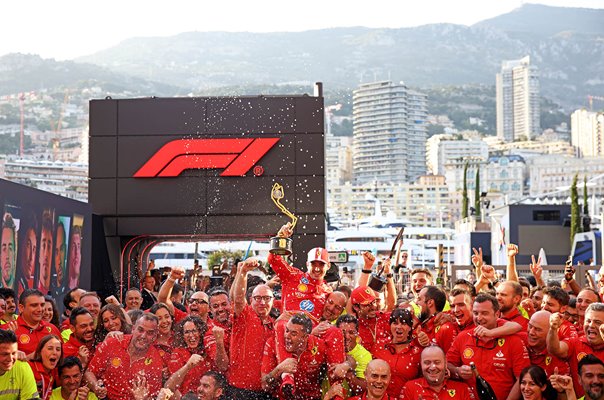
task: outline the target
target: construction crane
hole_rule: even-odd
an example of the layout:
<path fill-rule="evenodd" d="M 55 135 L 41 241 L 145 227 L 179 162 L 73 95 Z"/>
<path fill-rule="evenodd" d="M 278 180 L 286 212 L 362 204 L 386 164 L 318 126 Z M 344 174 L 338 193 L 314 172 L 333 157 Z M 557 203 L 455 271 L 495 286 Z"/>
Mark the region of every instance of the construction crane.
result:
<path fill-rule="evenodd" d="M 37 95 L 32 91 L 30 92 L 22 92 L 15 94 L 11 94 L 0 97 L 0 102 L 9 102 L 14 99 L 18 100 L 19 104 L 20 116 L 20 132 L 19 155 L 22 157 L 24 153 L 24 117 L 25 101 L 28 99 L 35 99 Z"/>
<path fill-rule="evenodd" d="M 602 96 L 587 95 L 589 106 L 590 111 L 593 111 L 593 100 L 597 100 L 604 101 L 604 97 Z"/>
<path fill-rule="evenodd" d="M 61 130 L 63 117 L 65 109 L 69 99 L 69 92 L 66 88 L 64 97 L 59 113 L 59 117 L 56 124 L 54 128 L 54 136 L 52 140 L 53 157 L 53 161 L 57 161 L 57 157 L 60 146 L 60 141 L 59 134 Z"/>

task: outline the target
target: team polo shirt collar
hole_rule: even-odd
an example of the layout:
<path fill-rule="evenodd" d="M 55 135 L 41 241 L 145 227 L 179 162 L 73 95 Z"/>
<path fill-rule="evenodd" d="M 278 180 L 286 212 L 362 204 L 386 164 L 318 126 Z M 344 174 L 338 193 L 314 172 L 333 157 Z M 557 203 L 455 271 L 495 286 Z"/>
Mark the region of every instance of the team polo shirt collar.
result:
<path fill-rule="evenodd" d="M 599 345 L 595 346 L 590 343 L 589 342 L 586 337 L 587 336 L 581 336 L 578 338 L 580 342 L 582 342 L 587 346 L 588 346 L 594 350 L 595 351 L 599 351 L 604 349 L 604 343 L 602 343 Z"/>
<path fill-rule="evenodd" d="M 453 389 L 449 387 L 449 380 L 445 377 L 442 388 L 441 388 L 440 392 L 436 392 L 432 386 L 430 386 L 425 377 L 424 378 L 422 375 L 420 385 L 421 383 L 422 388 L 430 390 L 434 392 L 435 393 L 440 393 L 444 391 L 448 391 Z"/>
<path fill-rule="evenodd" d="M 516 306 L 511 310 L 505 315 L 502 314 L 502 317 L 507 320 L 511 320 L 520 316 L 522 317 L 522 315 Z"/>
<path fill-rule="evenodd" d="M 32 332 L 36 332 L 42 330 L 45 326 L 45 321 L 40 321 L 37 328 L 33 328 L 27 324 L 23 317 L 20 314 L 17 318 L 17 323 L 18 325 L 30 330 Z"/>

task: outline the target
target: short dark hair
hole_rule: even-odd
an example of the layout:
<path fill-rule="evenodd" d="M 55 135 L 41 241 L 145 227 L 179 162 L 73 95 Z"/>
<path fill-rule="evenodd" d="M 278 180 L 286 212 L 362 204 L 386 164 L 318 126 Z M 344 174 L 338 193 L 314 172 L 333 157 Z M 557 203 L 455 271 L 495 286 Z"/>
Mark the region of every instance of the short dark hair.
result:
<path fill-rule="evenodd" d="M 209 292 L 208 294 L 209 298 L 210 298 L 221 295 L 226 295 L 228 299 L 229 295 L 229 294 L 224 288 L 220 287 L 216 287 L 216 288 L 210 291 Z"/>
<path fill-rule="evenodd" d="M 16 297 L 15 291 L 11 288 L 0 288 L 0 295 L 4 297 L 6 299 L 12 298 L 15 299 Z"/>
<path fill-rule="evenodd" d="M 91 316 L 92 318 L 92 314 L 85 308 L 79 306 L 74 308 L 71 312 L 69 317 L 69 321 L 72 326 L 76 326 L 76 319 L 78 316 L 87 314 Z"/>
<path fill-rule="evenodd" d="M 587 365 L 599 365 L 604 366 L 604 362 L 594 355 L 590 354 L 585 356 L 579 361 L 578 366 L 578 374 L 581 375 L 583 367 Z"/>
<path fill-rule="evenodd" d="M 2 225 L 2 229 L 9 229 L 13 231 L 13 237 L 15 232 L 16 226 L 13 219 L 12 215 L 9 213 L 5 213 L 3 218 Z"/>
<path fill-rule="evenodd" d="M 71 289 L 67 292 L 66 293 L 63 299 L 63 304 L 65 308 L 66 309 L 70 310 L 74 309 L 70 306 L 70 303 L 74 301 L 73 297 L 73 293 L 80 289 L 76 287 L 76 288 Z"/>
<path fill-rule="evenodd" d="M 74 366 L 79 366 L 80 372 L 84 369 L 83 368 L 82 364 L 78 357 L 74 356 L 69 356 L 65 358 L 64 358 L 62 363 L 58 365 L 58 373 L 59 377 L 61 376 L 64 369 L 73 367 Z"/>
<path fill-rule="evenodd" d="M 44 297 L 44 294 L 40 291 L 36 289 L 25 289 L 21 294 L 19 298 L 19 304 L 21 305 L 25 305 L 25 302 L 27 298 L 33 296 Z"/>
<path fill-rule="evenodd" d="M 556 300 L 560 305 L 561 306 L 565 306 L 569 305 L 570 299 L 570 297 L 566 291 L 558 287 L 545 287 L 543 290 L 543 294 L 548 296 Z"/>
<path fill-rule="evenodd" d="M 498 302 L 496 298 L 494 296 L 484 293 L 479 293 L 474 300 L 475 303 L 478 303 L 491 302 L 493 307 L 494 311 L 499 311 L 500 307 Z"/>
<path fill-rule="evenodd" d="M 208 376 L 213 378 L 215 382 L 215 386 L 223 390 L 224 391 L 228 386 L 227 381 L 224 375 L 216 371 L 215 371 L 210 370 L 203 374 L 203 376 Z"/>
<path fill-rule="evenodd" d="M 17 338 L 14 332 L 10 330 L 8 330 L 0 329 L 0 344 L 10 344 L 17 343 Z"/>
<path fill-rule="evenodd" d="M 341 324 L 346 323 L 351 323 L 355 325 L 355 328 L 358 332 L 358 327 L 359 325 L 358 320 L 355 315 L 349 314 L 345 314 L 340 316 L 339 316 L 336 322 L 336 327 L 338 327 L 339 328 Z"/>
<path fill-rule="evenodd" d="M 426 290 L 426 301 L 430 300 L 434 300 L 436 310 L 440 313 L 443 309 L 447 301 L 447 297 L 444 291 L 440 289 L 436 286 L 428 285 L 430 286 L 426 286 L 421 290 Z"/>
<path fill-rule="evenodd" d="M 413 316 L 410 310 L 406 308 L 395 308 L 391 313 L 389 320 L 390 325 L 397 321 L 401 323 L 406 324 L 411 327 L 413 326 Z"/>
<path fill-rule="evenodd" d="M 174 296 L 178 294 L 179 293 L 184 292 L 184 287 L 179 284 L 174 284 L 171 294 L 171 296 Z"/>
<path fill-rule="evenodd" d="M 476 289 L 474 285 L 472 283 L 465 279 L 459 279 L 455 281 L 453 286 L 459 285 L 463 285 L 468 287 L 468 288 L 467 292 L 473 297 L 475 297 L 477 293 L 476 294 Z"/>
<path fill-rule="evenodd" d="M 530 294 L 531 288 L 530 282 L 527 279 L 523 277 L 519 277 L 518 282 L 521 286 L 522 287 L 526 287 Z"/>
<path fill-rule="evenodd" d="M 573 297 L 569 299 L 568 306 L 570 308 L 576 308 L 576 305 L 577 301 L 576 297 Z"/>
<path fill-rule="evenodd" d="M 423 273 L 429 276 L 430 280 L 434 279 L 433 278 L 432 274 L 429 269 L 423 268 L 416 268 L 410 272 L 410 274 L 411 278 L 414 274 L 419 273 Z"/>
<path fill-rule="evenodd" d="M 301 325 L 306 333 L 309 334 L 312 332 L 312 322 L 309 317 L 305 314 L 301 312 L 296 314 L 290 319 L 290 322 L 294 324 Z"/>

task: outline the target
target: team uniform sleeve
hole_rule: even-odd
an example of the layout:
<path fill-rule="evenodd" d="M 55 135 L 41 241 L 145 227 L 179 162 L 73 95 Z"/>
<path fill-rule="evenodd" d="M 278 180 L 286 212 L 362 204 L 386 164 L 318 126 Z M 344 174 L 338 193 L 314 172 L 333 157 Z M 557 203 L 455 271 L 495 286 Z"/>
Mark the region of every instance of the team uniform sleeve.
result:
<path fill-rule="evenodd" d="M 465 334 L 461 334 L 457 335 L 446 354 L 447 361 L 453 364 L 458 367 L 462 365 L 461 358 L 461 351 L 462 340 Z"/>
<path fill-rule="evenodd" d="M 297 269 L 285 262 L 281 256 L 276 255 L 269 253 L 267 260 L 271 266 L 273 270 L 281 280 L 283 282 L 291 280 L 295 276 L 301 274 L 301 271 Z"/>
<path fill-rule="evenodd" d="M 24 363 L 20 365 L 21 375 L 22 380 L 19 389 L 20 389 L 19 400 L 26 400 L 34 398 L 39 398 L 39 394 L 33 372 L 31 368 L 28 363 L 20 361 L 17 363 Z"/>
<path fill-rule="evenodd" d="M 275 349 L 275 343 L 274 338 L 271 337 L 266 343 L 264 347 L 261 370 L 261 375 L 265 375 L 270 373 L 278 365 L 277 361 Z"/>
<path fill-rule="evenodd" d="M 518 340 L 515 340 L 511 349 L 511 354 L 513 361 L 513 372 L 515 377 L 519 378 L 521 371 L 526 367 L 531 366 L 530 360 L 527 349 L 524 345 L 522 340 L 519 337 Z"/>
<path fill-rule="evenodd" d="M 398 400 L 414 400 L 415 398 L 415 392 L 417 392 L 417 390 L 412 386 L 414 385 L 412 381 L 407 381 L 409 382 L 406 382 L 402 389 L 400 394 Z"/>
<path fill-rule="evenodd" d="M 335 328 L 331 328 L 326 332 L 324 340 L 326 345 L 326 352 L 327 360 L 328 364 L 332 365 L 341 363 L 345 361 L 345 357 L 344 340 L 343 335 L 340 329 L 333 327 Z"/>
<path fill-rule="evenodd" d="M 438 332 L 436 337 L 438 345 L 442 348 L 445 353 L 446 354 L 451 347 L 458 333 L 457 329 L 453 327 L 450 323 L 447 323 L 442 325 Z"/>

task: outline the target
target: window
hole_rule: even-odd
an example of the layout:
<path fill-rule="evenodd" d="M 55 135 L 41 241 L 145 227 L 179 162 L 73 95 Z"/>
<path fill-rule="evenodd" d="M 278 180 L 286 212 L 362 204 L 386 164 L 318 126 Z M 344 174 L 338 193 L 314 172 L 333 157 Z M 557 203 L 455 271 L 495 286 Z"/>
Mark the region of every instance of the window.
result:
<path fill-rule="evenodd" d="M 560 211 L 558 210 L 534 210 L 533 213 L 533 221 L 560 221 Z"/>

